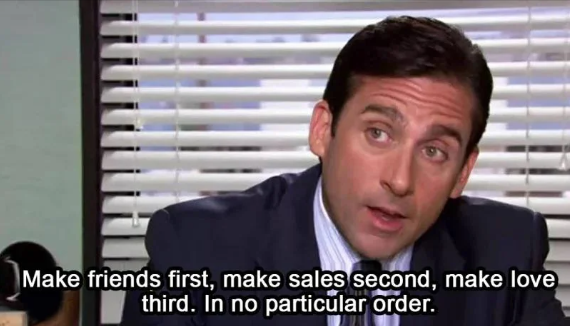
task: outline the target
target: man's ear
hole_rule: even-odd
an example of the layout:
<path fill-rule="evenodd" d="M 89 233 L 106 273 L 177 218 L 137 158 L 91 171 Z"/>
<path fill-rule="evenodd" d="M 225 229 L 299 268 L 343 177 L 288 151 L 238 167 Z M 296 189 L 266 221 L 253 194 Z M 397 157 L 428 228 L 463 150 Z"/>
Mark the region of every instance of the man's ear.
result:
<path fill-rule="evenodd" d="M 312 153 L 321 158 L 325 157 L 331 137 L 332 115 L 328 103 L 322 99 L 314 105 L 309 132 L 309 146 Z"/>
<path fill-rule="evenodd" d="M 470 153 L 465 162 L 459 175 L 451 194 L 451 198 L 455 198 L 460 197 L 468 181 L 470 175 L 473 169 L 479 154 L 479 148 L 475 146 L 475 149 Z"/>

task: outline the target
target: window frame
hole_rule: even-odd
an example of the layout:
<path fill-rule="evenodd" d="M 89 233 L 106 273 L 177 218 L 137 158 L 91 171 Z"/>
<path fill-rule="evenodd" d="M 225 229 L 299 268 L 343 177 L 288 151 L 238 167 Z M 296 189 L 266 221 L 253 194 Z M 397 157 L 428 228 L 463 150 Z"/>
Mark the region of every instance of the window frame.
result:
<path fill-rule="evenodd" d="M 102 264 L 102 243 L 101 230 L 103 218 L 102 211 L 102 194 L 101 190 L 102 174 L 101 162 L 102 156 L 100 141 L 102 133 L 101 110 L 101 67 L 100 48 L 101 42 L 99 32 L 101 20 L 100 10 L 101 0 L 79 0 L 81 77 L 82 163 L 83 167 L 82 174 L 82 266 L 83 270 L 90 268 L 100 268 Z M 80 315 L 82 326 L 101 326 L 101 291 L 95 290 L 88 290 L 82 286 L 81 293 Z"/>

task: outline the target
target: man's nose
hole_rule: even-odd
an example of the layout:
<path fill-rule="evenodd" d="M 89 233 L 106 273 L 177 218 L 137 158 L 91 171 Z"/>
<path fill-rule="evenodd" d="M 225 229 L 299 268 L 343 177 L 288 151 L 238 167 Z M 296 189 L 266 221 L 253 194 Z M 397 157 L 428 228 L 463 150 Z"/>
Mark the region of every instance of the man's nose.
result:
<path fill-rule="evenodd" d="M 413 193 L 414 181 L 414 155 L 409 151 L 404 151 L 402 150 L 392 158 L 390 158 L 390 162 L 385 162 L 384 164 L 390 167 L 386 171 L 386 173 L 383 177 L 383 186 L 397 196 L 402 197 Z"/>

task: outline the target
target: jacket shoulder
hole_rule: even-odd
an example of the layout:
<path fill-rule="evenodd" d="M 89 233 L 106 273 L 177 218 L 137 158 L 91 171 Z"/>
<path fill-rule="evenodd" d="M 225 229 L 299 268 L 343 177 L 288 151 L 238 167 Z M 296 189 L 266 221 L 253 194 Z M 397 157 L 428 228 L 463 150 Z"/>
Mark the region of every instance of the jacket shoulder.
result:
<path fill-rule="evenodd" d="M 264 234 L 268 224 L 271 210 L 278 205 L 282 197 L 290 185 L 298 176 L 294 174 L 282 174 L 270 178 L 244 191 L 229 194 L 210 196 L 178 203 L 166 207 L 154 213 L 150 220 L 146 240 L 147 251 L 163 255 L 164 242 L 175 243 L 167 247 L 179 247 L 174 254 L 169 257 L 170 265 L 183 265 L 199 269 L 208 266 L 213 269 L 222 265 L 227 269 L 238 269 L 249 268 L 248 264 L 252 253 L 256 251 L 258 238 Z M 175 261 L 184 261 L 179 264 Z M 164 239 L 168 237 L 173 239 Z"/>
<path fill-rule="evenodd" d="M 536 248 L 548 246 L 548 234 L 544 217 L 539 213 L 527 208 L 484 198 L 462 196 L 454 204 L 454 213 L 449 216 L 448 224 L 453 238 L 458 246 L 467 256 L 471 258 L 474 264 L 490 264 L 500 268 L 517 267 L 527 269 L 532 266 L 528 265 L 537 257 L 537 251 L 542 251 L 549 248 Z"/>
<path fill-rule="evenodd" d="M 223 220 L 227 222 L 239 220 L 240 222 L 245 223 L 249 220 L 259 221 L 264 219 L 263 215 L 248 213 L 257 211 L 257 212 L 270 210 L 279 204 L 281 198 L 286 191 L 288 187 L 298 176 L 294 174 L 282 174 L 271 177 L 256 185 L 250 188 L 240 192 L 203 197 L 167 206 L 163 209 L 168 212 L 175 223 L 182 225 L 189 223 L 193 225 L 200 224 L 218 224 Z"/>

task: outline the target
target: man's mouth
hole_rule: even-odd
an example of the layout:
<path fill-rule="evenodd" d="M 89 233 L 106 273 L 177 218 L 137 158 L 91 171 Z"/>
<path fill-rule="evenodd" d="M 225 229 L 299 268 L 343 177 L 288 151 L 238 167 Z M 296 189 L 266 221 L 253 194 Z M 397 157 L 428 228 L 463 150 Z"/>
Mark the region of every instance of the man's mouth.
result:
<path fill-rule="evenodd" d="M 408 218 L 398 210 L 385 207 L 377 206 L 367 206 L 368 210 L 370 213 L 374 227 L 384 232 L 388 232 L 390 233 L 399 231 L 403 227 L 404 221 Z"/>

